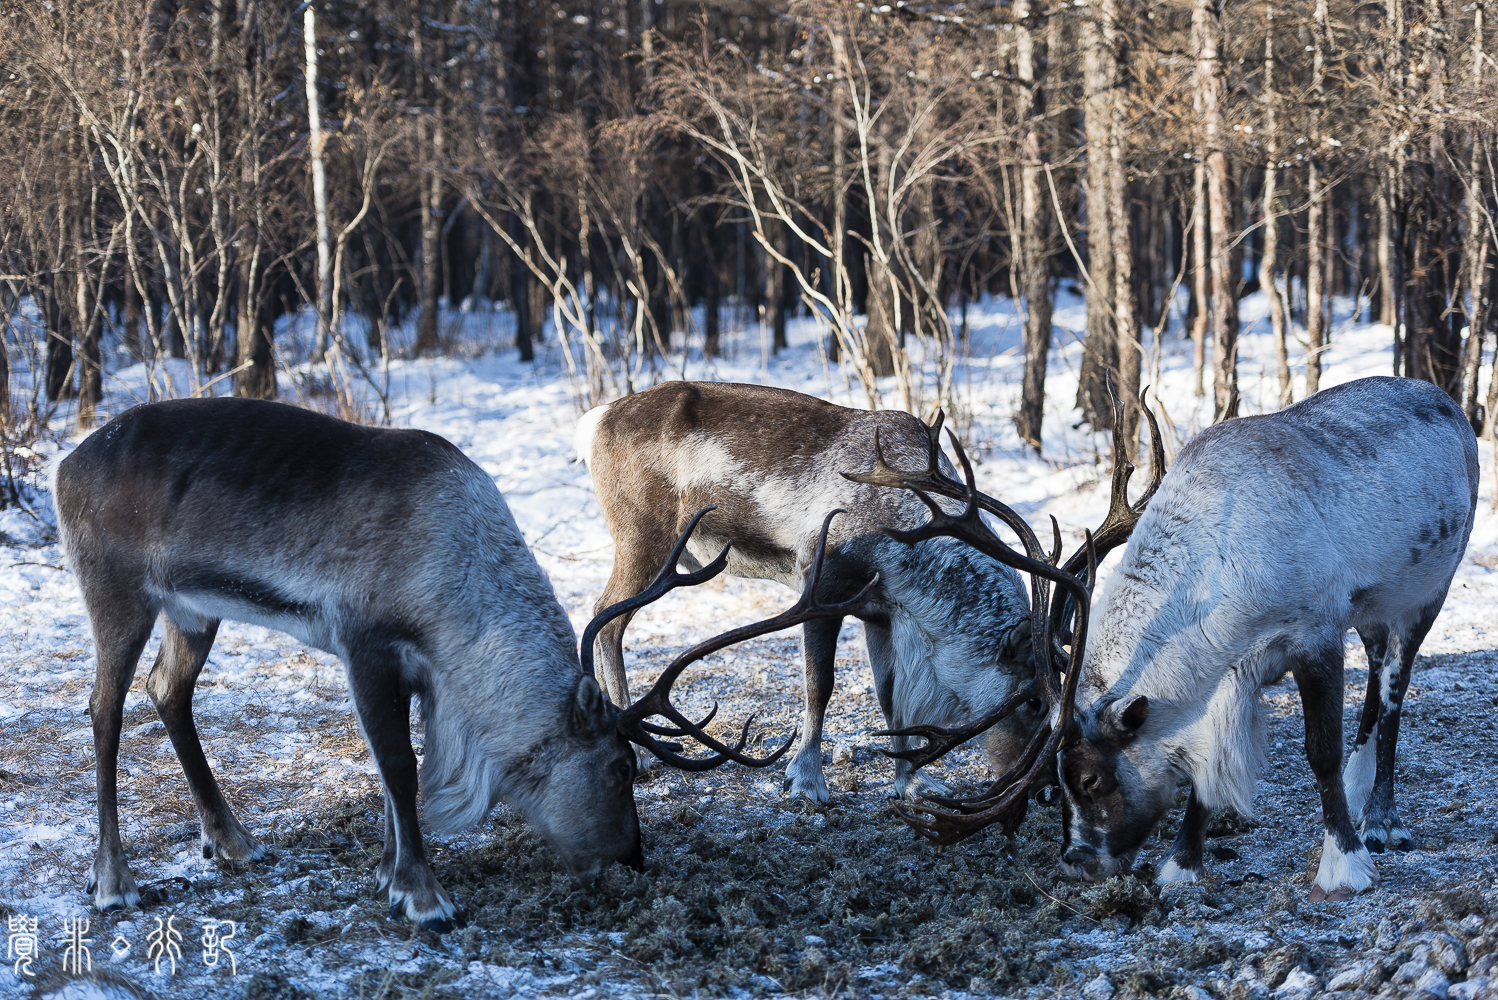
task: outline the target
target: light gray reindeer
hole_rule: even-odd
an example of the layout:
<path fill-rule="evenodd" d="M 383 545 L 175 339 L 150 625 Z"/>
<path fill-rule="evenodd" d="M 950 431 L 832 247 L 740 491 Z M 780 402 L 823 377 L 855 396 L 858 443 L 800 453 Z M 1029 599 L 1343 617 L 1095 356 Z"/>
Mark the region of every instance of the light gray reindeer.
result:
<path fill-rule="evenodd" d="M 588 412 L 577 429 L 577 453 L 589 462 L 600 507 L 616 545 L 613 571 L 597 606 L 603 608 L 637 589 L 660 568 L 677 534 L 696 509 L 716 504 L 689 547 L 687 565 L 700 562 L 730 541 L 729 574 L 772 580 L 800 590 L 810 567 L 819 523 L 830 508 L 846 508 L 828 544 L 826 579 L 832 595 L 846 594 L 877 573 L 873 594 L 860 613 L 880 707 L 892 727 L 945 723 L 990 711 L 1028 675 L 1030 614 L 1022 584 L 1014 571 L 948 538 L 904 546 L 879 533 L 884 525 L 912 527 L 923 519 L 924 507 L 910 494 L 852 481 L 838 473 L 864 467 L 878 442 L 893 460 L 938 461 L 936 429 L 901 411 L 857 411 L 787 390 L 742 384 L 669 382 Z M 834 663 L 840 620 L 820 617 L 803 628 L 805 672 L 803 742 L 787 769 L 786 788 L 815 802 L 828 801 L 820 748 L 823 720 L 834 683 Z M 987 752 L 998 761 L 1016 755 L 1044 714 L 1043 698 L 1030 698 L 987 735 Z M 602 631 L 599 647 L 602 681 L 612 701 L 629 704 L 621 644 L 627 615 Z M 896 792 L 904 798 L 946 789 L 901 760 L 896 763 Z"/>
<path fill-rule="evenodd" d="M 735 746 L 721 745 L 668 703 L 670 686 L 688 664 L 736 640 L 824 616 L 843 617 L 867 595 L 838 606 L 820 606 L 809 592 L 783 616 L 703 642 L 674 660 L 648 695 L 627 711 L 615 710 L 580 663 L 570 623 L 489 476 L 447 441 L 426 432 L 361 427 L 294 407 L 240 398 L 160 402 L 131 409 L 96 432 L 59 464 L 54 484 L 60 531 L 87 605 L 97 648 L 97 676 L 91 700 L 100 838 L 88 890 L 101 911 L 138 905 L 140 898 L 119 834 L 116 769 L 124 699 L 153 623 L 163 617 L 164 638 L 146 685 L 182 766 L 200 816 L 203 856 L 243 862 L 259 858 L 264 850 L 232 814 L 207 763 L 192 715 L 192 693 L 223 617 L 273 627 L 343 659 L 357 718 L 385 787 L 385 843 L 376 878 L 392 909 L 427 928 L 445 931 L 460 914 L 425 860 L 417 816 L 417 763 L 410 741 L 410 698 L 418 695 L 426 725 L 426 756 L 421 776 L 429 825 L 448 833 L 476 823 L 502 798 L 523 813 L 573 873 L 590 877 L 615 860 L 641 869 L 643 858 L 633 793 L 634 741 L 674 766 L 700 771 L 732 760 L 755 767 L 771 764 L 791 745 L 761 759 L 742 754 L 748 726 Z M 697 574 L 665 573 L 628 608 L 713 576 L 727 563 L 722 553 Z M 717 752 L 704 758 L 685 757 L 656 736 L 690 736 Z M 675 728 L 644 722 L 654 714 L 674 720 Z"/>
<path fill-rule="evenodd" d="M 1062 869 L 1074 877 L 1104 879 L 1128 864 L 1168 810 L 1182 778 L 1192 785 L 1184 821 L 1158 880 L 1196 880 L 1203 874 L 1203 836 L 1212 810 L 1229 806 L 1248 816 L 1264 751 L 1258 688 L 1292 671 L 1305 714 L 1306 753 L 1319 789 L 1327 832 L 1310 899 L 1344 899 L 1371 886 L 1377 877 L 1369 851 L 1411 846 L 1395 806 L 1393 779 L 1400 713 L 1413 659 L 1444 601 L 1474 521 L 1479 471 L 1473 430 L 1445 392 L 1424 381 L 1379 377 L 1327 389 L 1275 414 L 1232 420 L 1206 429 L 1181 450 L 1105 590 L 1080 679 L 1078 739 L 1060 754 L 1066 817 Z M 1342 775 L 1343 636 L 1356 628 L 1370 661 L 1367 696 L 1351 759 Z"/>
<path fill-rule="evenodd" d="M 1023 816 L 1024 799 L 1041 780 L 1040 759 L 1058 750 L 1064 816 L 1063 873 L 1098 881 L 1126 868 L 1172 805 L 1179 782 L 1191 784 L 1185 819 L 1158 877 L 1161 883 L 1201 878 L 1206 824 L 1214 809 L 1228 806 L 1249 815 L 1264 749 L 1259 688 L 1291 671 L 1299 688 L 1305 716 L 1307 757 L 1317 780 L 1327 832 L 1310 900 L 1345 899 L 1371 886 L 1377 876 L 1369 852 L 1411 845 L 1395 806 L 1393 780 L 1401 708 L 1415 655 L 1441 607 L 1473 526 L 1479 474 L 1474 434 L 1457 405 L 1430 382 L 1394 378 L 1367 378 L 1327 390 L 1275 414 L 1231 420 L 1206 429 L 1183 448 L 1132 532 L 1124 556 L 1101 596 L 1089 642 L 1090 598 L 1083 581 L 1034 560 L 1038 544 L 1028 541 L 1029 559 L 1010 552 L 976 520 L 971 475 L 967 516 L 955 519 L 934 506 L 927 525 L 891 535 L 908 542 L 946 534 L 1057 582 L 1062 588 L 1037 630 L 1066 681 L 1049 724 L 993 785 L 977 796 L 903 812 L 907 821 L 932 842 L 950 844 L 994 822 L 1011 831 Z M 1356 628 L 1369 655 L 1369 684 L 1352 756 L 1342 773 L 1343 637 Z M 926 737 L 928 745 L 904 752 L 912 763 L 926 764 L 992 725 L 997 713 L 950 730 L 917 727 L 900 735 Z M 928 472 L 901 472 L 882 463 L 872 482 L 951 495 L 950 485 Z"/>

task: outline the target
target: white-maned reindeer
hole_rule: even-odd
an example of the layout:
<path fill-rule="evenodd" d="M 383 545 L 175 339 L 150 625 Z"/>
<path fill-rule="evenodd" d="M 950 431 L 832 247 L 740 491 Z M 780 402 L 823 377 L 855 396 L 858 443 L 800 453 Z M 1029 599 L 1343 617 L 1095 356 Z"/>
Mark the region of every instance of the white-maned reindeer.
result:
<path fill-rule="evenodd" d="M 803 588 L 822 517 L 833 508 L 846 508 L 829 539 L 825 573 L 831 596 L 846 596 L 877 573 L 879 581 L 861 613 L 880 708 L 891 726 L 939 725 L 990 712 L 1029 676 L 1030 611 L 1017 574 L 951 538 L 937 538 L 907 547 L 880 533 L 883 526 L 912 527 L 924 520 L 925 507 L 912 495 L 850 480 L 839 474 L 866 469 L 877 440 L 890 459 L 923 464 L 937 461 L 936 431 L 903 411 L 857 411 L 787 390 L 742 384 L 669 382 L 596 409 L 584 416 L 577 432 L 577 450 L 590 466 L 599 503 L 616 546 L 613 571 L 597 607 L 604 607 L 637 590 L 660 569 L 678 532 L 695 511 L 714 503 L 687 552 L 700 563 L 731 541 L 728 572 Z M 804 625 L 805 699 L 802 744 L 787 769 L 786 788 L 815 801 L 827 801 L 820 747 L 823 718 L 833 688 L 838 619 L 822 618 Z M 1043 700 L 1029 697 L 987 736 L 987 750 L 996 761 L 1015 756 L 1043 717 Z M 630 703 L 620 643 L 627 616 L 602 631 L 599 646 L 604 689 L 618 705 Z M 896 763 L 896 791 L 907 798 L 939 787 L 902 760 Z"/>
<path fill-rule="evenodd" d="M 948 845 L 996 822 L 1011 831 L 1023 819 L 1025 799 L 1046 781 L 1046 756 L 1058 752 L 1065 821 L 1061 868 L 1072 877 L 1101 880 L 1127 867 L 1171 806 L 1179 783 L 1191 784 L 1185 820 L 1158 878 L 1163 882 L 1200 878 L 1206 825 L 1213 809 L 1228 806 L 1249 815 L 1263 754 L 1260 688 L 1290 671 L 1297 681 L 1305 715 L 1306 751 L 1322 800 L 1326 832 L 1311 900 L 1342 899 L 1371 886 L 1377 876 L 1368 851 L 1410 846 L 1395 805 L 1393 783 L 1398 726 L 1413 659 L 1442 605 L 1473 525 L 1479 473 L 1474 432 L 1450 397 L 1428 382 L 1395 378 L 1367 378 L 1326 390 L 1275 414 L 1231 420 L 1205 430 L 1183 448 L 1138 522 L 1094 614 L 1079 556 L 1058 567 L 1012 552 L 977 520 L 976 510 L 1003 508 L 967 483 L 968 509 L 956 518 L 931 503 L 931 519 L 919 529 L 891 533 L 909 543 L 945 534 L 1059 585 L 1056 599 L 1038 625 L 1037 656 L 1065 678 L 1058 691 L 1053 674 L 1038 676 L 1056 710 L 1025 751 L 982 793 L 964 800 L 920 805 L 902 814 L 926 839 Z M 1350 628 L 1359 631 L 1369 658 L 1369 685 L 1351 760 L 1342 772 L 1343 638 Z M 929 740 L 906 757 L 926 764 L 992 725 L 997 714 L 948 730 L 919 726 L 900 735 Z M 903 471 L 878 465 L 881 485 L 956 495 L 935 469 Z M 1090 549 L 1099 558 L 1131 524 L 1111 514 Z M 1131 510 L 1121 496 L 1128 466 L 1115 468 L 1113 511 Z"/>
<path fill-rule="evenodd" d="M 673 765 L 699 771 L 731 760 L 764 767 L 786 750 L 759 759 L 741 754 L 748 726 L 735 747 L 718 743 L 680 715 L 667 701 L 671 684 L 697 658 L 758 633 L 854 610 L 864 594 L 845 605 L 821 606 L 809 592 L 783 616 L 706 641 L 679 656 L 639 704 L 623 712 L 609 704 L 579 660 L 571 625 L 489 476 L 446 440 L 426 432 L 362 427 L 290 406 L 245 399 L 194 399 L 151 404 L 131 409 L 93 434 L 59 464 L 54 484 L 60 531 L 89 613 L 99 661 L 92 699 L 100 841 L 87 889 L 101 911 L 138 905 L 140 897 L 119 836 L 116 769 L 123 705 L 138 659 L 159 616 L 165 636 L 146 685 L 183 768 L 200 817 L 203 856 L 247 862 L 264 851 L 227 805 L 204 755 L 192 714 L 193 688 L 224 617 L 273 627 L 343 659 L 356 715 L 385 787 L 385 843 L 376 878 L 392 909 L 429 929 L 447 929 L 459 912 L 425 860 L 417 817 L 417 763 L 410 740 L 410 699 L 418 696 L 427 728 L 422 776 L 428 825 L 448 833 L 476 823 L 502 798 L 522 812 L 574 873 L 589 877 L 616 860 L 640 868 L 643 858 L 632 788 L 635 742 Z M 723 554 L 695 575 L 664 573 L 629 608 L 722 571 Z M 684 757 L 653 735 L 691 736 L 717 752 L 705 758 Z M 645 722 L 652 714 L 672 719 L 675 728 Z"/>
<path fill-rule="evenodd" d="M 1410 846 L 1394 801 L 1393 778 L 1400 711 L 1415 654 L 1441 607 L 1473 525 L 1479 472 L 1474 433 L 1459 409 L 1444 392 L 1424 381 L 1380 377 L 1329 388 L 1278 413 L 1228 421 L 1203 431 L 1181 450 L 1105 588 L 1083 662 L 1076 718 L 1081 730 L 1060 755 L 1065 811 L 1064 872 L 1089 879 L 1104 879 L 1128 864 L 1171 806 L 1179 782 L 1191 783 L 1186 816 L 1159 878 L 1163 882 L 1201 877 L 1205 827 L 1212 810 L 1228 806 L 1249 815 L 1264 752 L 1259 689 L 1290 671 L 1297 682 L 1305 715 L 1306 752 L 1320 792 L 1326 832 L 1311 899 L 1345 898 L 1372 885 L 1377 875 L 1368 851 Z M 1341 772 L 1344 635 L 1357 629 L 1370 661 L 1367 700 L 1346 772 Z"/>

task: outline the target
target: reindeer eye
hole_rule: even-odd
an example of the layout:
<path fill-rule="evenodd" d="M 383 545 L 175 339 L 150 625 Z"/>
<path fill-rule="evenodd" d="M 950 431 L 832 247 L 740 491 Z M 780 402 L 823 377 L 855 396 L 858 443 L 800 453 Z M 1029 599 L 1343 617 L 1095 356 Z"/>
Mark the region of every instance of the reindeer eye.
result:
<path fill-rule="evenodd" d="M 633 768 L 632 763 L 628 757 L 624 757 L 617 760 L 612 767 L 613 775 L 619 784 L 628 784 L 632 781 L 633 775 Z"/>
<path fill-rule="evenodd" d="M 1034 714 L 1039 714 L 1045 710 L 1046 704 L 1043 699 L 1036 697 L 1031 697 L 1026 704 L 1027 708 Z"/>

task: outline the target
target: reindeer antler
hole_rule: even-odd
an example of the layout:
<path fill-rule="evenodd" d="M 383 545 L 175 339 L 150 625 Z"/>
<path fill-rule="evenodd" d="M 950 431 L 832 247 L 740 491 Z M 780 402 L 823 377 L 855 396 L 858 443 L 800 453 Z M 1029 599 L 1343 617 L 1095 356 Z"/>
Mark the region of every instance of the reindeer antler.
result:
<path fill-rule="evenodd" d="M 944 412 L 938 408 L 933 424 L 925 425 L 928 443 L 926 468 L 919 470 L 902 470 L 891 467 L 884 456 L 878 427 L 874 431 L 875 469 L 868 473 L 839 473 L 846 479 L 859 483 L 931 493 L 964 502 L 972 501 L 1013 530 L 1024 545 L 1027 557 L 1033 560 L 1049 560 L 1054 566 L 1059 560 L 1061 548 L 1060 530 L 1053 520 L 1054 544 L 1052 554 L 1048 557 L 1027 521 L 1009 506 L 977 490 L 971 481 L 965 484 L 950 477 L 940 470 L 939 434 L 944 420 Z M 1050 585 L 1043 576 L 1031 574 L 1031 637 L 1040 636 L 1044 628 L 1043 610 L 1049 605 Z M 898 755 L 910 760 L 918 767 L 931 761 L 917 762 L 916 755 L 933 746 L 932 741 L 920 750 L 901 751 Z M 996 723 L 1001 716 L 995 716 L 985 729 Z M 940 756 L 953 748 L 949 746 L 936 755 Z M 912 735 L 928 735 L 911 730 Z M 955 444 L 957 438 L 949 432 Z"/>
<path fill-rule="evenodd" d="M 1049 669 L 1050 619 L 1045 617 L 1032 635 L 1035 668 L 1031 679 L 988 716 L 949 730 L 921 727 L 888 732 L 892 735 L 927 737 L 928 745 L 917 750 L 889 754 L 926 764 L 990 727 L 1028 698 L 1040 695 L 1057 708 L 1057 724 L 1037 732 L 1017 762 L 981 795 L 971 799 L 931 799 L 935 803 L 957 811 L 946 813 L 930 807 L 917 807 L 918 814 L 896 806 L 897 813 L 923 836 L 939 844 L 952 844 L 988 825 L 999 822 L 1006 832 L 1012 832 L 1024 818 L 1029 796 L 1049 779 L 1049 763 L 1069 737 L 1081 656 L 1073 656 L 1058 691 L 1054 673 Z M 1019 554 L 997 537 L 981 519 L 973 468 L 959 440 L 950 436 L 966 480 L 966 505 L 961 515 L 949 515 L 923 490 L 911 487 L 932 513 L 931 521 L 913 530 L 882 529 L 893 539 L 910 544 L 938 536 L 955 537 L 1001 563 L 1056 583 L 1076 600 L 1078 609 L 1077 634 L 1079 643 L 1085 643 L 1089 594 L 1083 581 L 1049 561 Z"/>
<path fill-rule="evenodd" d="M 933 514 L 928 524 L 911 531 L 884 530 L 890 537 L 908 544 L 940 535 L 958 538 L 997 561 L 1032 574 L 1032 647 L 1034 652 L 1032 677 L 987 715 L 955 728 L 920 726 L 883 731 L 882 735 L 923 737 L 924 747 L 887 753 L 923 767 L 994 725 L 1031 697 L 1043 697 L 1054 710 L 1054 723 L 1039 728 L 1013 765 L 978 795 L 967 798 L 927 796 L 933 806 L 895 807 L 896 812 L 922 836 L 940 845 L 955 843 L 989 825 L 999 824 L 1004 834 L 1012 833 L 1023 820 L 1031 794 L 1055 780 L 1052 760 L 1074 736 L 1075 695 L 1087 639 L 1091 594 L 1099 559 L 1127 538 L 1158 486 L 1164 470 L 1163 448 L 1153 414 L 1141 404 L 1152 431 L 1152 478 L 1143 496 L 1132 506 L 1127 502 L 1127 483 L 1134 469 L 1123 448 L 1121 407 L 1115 394 L 1115 465 L 1109 514 L 1097 534 L 1088 531 L 1083 547 L 1060 566 L 1060 528 L 1052 518 L 1054 545 L 1050 558 L 1037 558 L 1033 532 L 1016 530 L 1026 545 L 1027 555 L 1020 555 L 994 535 L 977 515 L 980 506 L 1012 525 L 995 507 L 1019 519 L 1009 508 L 977 491 L 972 466 L 955 435 L 950 436 L 966 480 L 960 498 L 967 503 L 962 515 L 949 515 L 928 495 L 927 488 L 951 497 L 952 479 L 929 474 L 908 475 L 889 468 L 877 451 L 875 472 L 854 480 L 912 489 Z M 1062 648 L 1054 630 L 1074 615 L 1070 652 Z M 1045 605 L 1040 580 L 1052 581 L 1058 586 L 1048 614 L 1040 615 Z"/>
<path fill-rule="evenodd" d="M 1123 427 L 1123 406 L 1115 391 L 1110 368 L 1105 374 L 1113 408 L 1113 453 L 1114 457 L 1109 510 L 1102 525 L 1092 533 L 1096 552 L 1092 559 L 1098 561 L 1127 540 L 1159 487 L 1165 471 L 1164 447 L 1155 416 L 1143 401 L 1148 387 L 1140 392 L 1139 405 L 1150 427 L 1151 449 L 1150 478 L 1138 500 L 1130 505 L 1127 494 L 1128 483 L 1136 469 L 1129 455 Z M 1066 641 L 1071 608 L 1067 595 L 1057 591 L 1049 613 L 1057 625 L 1055 632 L 1058 644 L 1053 651 L 1063 663 L 1068 655 L 1058 643 Z M 1086 572 L 1083 577 L 1091 593 L 1096 581 L 1096 569 L 1089 565 L 1086 549 L 1080 549 L 1063 564 L 1064 569 L 1074 574 Z"/>
<path fill-rule="evenodd" d="M 745 722 L 733 747 L 707 734 L 703 728 L 717 713 L 717 704 L 702 722 L 692 723 L 669 701 L 670 688 L 688 666 L 728 646 L 818 618 L 843 617 L 861 610 L 877 581 L 877 574 L 851 600 L 828 604 L 817 599 L 831 520 L 843 510 L 829 512 L 821 526 L 813 562 L 800 599 L 790 608 L 775 617 L 720 634 L 695 645 L 675 658 L 648 692 L 616 716 L 618 731 L 668 764 L 688 771 L 705 771 L 731 761 L 752 767 L 765 767 L 778 761 L 792 745 L 794 734 L 779 749 L 764 758 L 743 754 L 753 717 Z M 670 590 L 707 581 L 726 568 L 727 546 L 711 564 L 692 574 L 676 573 L 675 566 L 700 519 L 714 507 L 698 512 L 681 535 L 665 567 L 645 592 L 603 610 L 584 631 L 584 649 L 591 651 L 590 641 L 609 620 L 657 600 Z M 678 747 L 654 738 L 652 734 L 668 736 L 689 736 L 715 753 L 699 759 L 681 754 Z M 673 729 L 644 721 L 654 715 L 666 718 L 677 724 Z M 591 670 L 592 656 L 586 655 L 583 665 Z"/>

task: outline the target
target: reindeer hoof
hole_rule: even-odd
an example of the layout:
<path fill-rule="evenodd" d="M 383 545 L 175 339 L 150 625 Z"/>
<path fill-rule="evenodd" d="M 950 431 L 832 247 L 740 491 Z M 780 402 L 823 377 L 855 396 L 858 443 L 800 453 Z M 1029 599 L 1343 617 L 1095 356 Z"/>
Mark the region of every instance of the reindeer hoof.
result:
<path fill-rule="evenodd" d="M 246 832 L 241 829 L 222 836 L 210 838 L 206 836 L 201 840 L 202 854 L 204 858 L 236 863 L 247 863 L 260 860 L 265 856 L 266 850 L 262 845 Z"/>
<path fill-rule="evenodd" d="M 1373 888 L 1377 881 L 1377 871 L 1370 856 L 1361 843 L 1352 853 L 1342 853 L 1331 834 L 1327 834 L 1324 840 L 1316 878 L 1309 896 L 1309 902 L 1331 901 L 1338 902 L 1350 899 L 1360 892 Z"/>
<path fill-rule="evenodd" d="M 134 879 L 127 867 L 113 869 L 105 868 L 102 874 L 96 864 L 86 884 L 86 891 L 92 898 L 94 907 L 104 913 L 116 912 L 139 906 L 141 897 Z"/>
<path fill-rule="evenodd" d="M 1356 893 L 1351 887 L 1343 886 L 1328 892 L 1317 884 L 1311 890 L 1309 896 L 1309 902 L 1314 903 L 1323 901 L 1336 903 L 1345 902 L 1355 897 Z"/>
<path fill-rule="evenodd" d="M 808 774 L 795 767 L 795 761 L 788 768 L 781 791 L 804 798 L 816 804 L 827 804 L 830 800 L 830 795 L 823 777 L 819 769 Z"/>
<path fill-rule="evenodd" d="M 1155 879 L 1156 884 L 1163 886 L 1175 884 L 1199 882 L 1205 881 L 1205 872 L 1197 868 L 1180 866 L 1174 858 L 1169 858 L 1159 871 Z"/>
<path fill-rule="evenodd" d="M 460 908 L 456 908 L 450 917 L 434 916 L 423 920 L 418 923 L 419 928 L 440 935 L 448 933 L 459 927 L 466 926 L 467 922 L 466 912 Z"/>
<path fill-rule="evenodd" d="M 903 779 L 897 777 L 892 797 L 908 801 L 935 796 L 948 796 L 952 794 L 950 787 L 944 782 L 917 770 Z"/>

